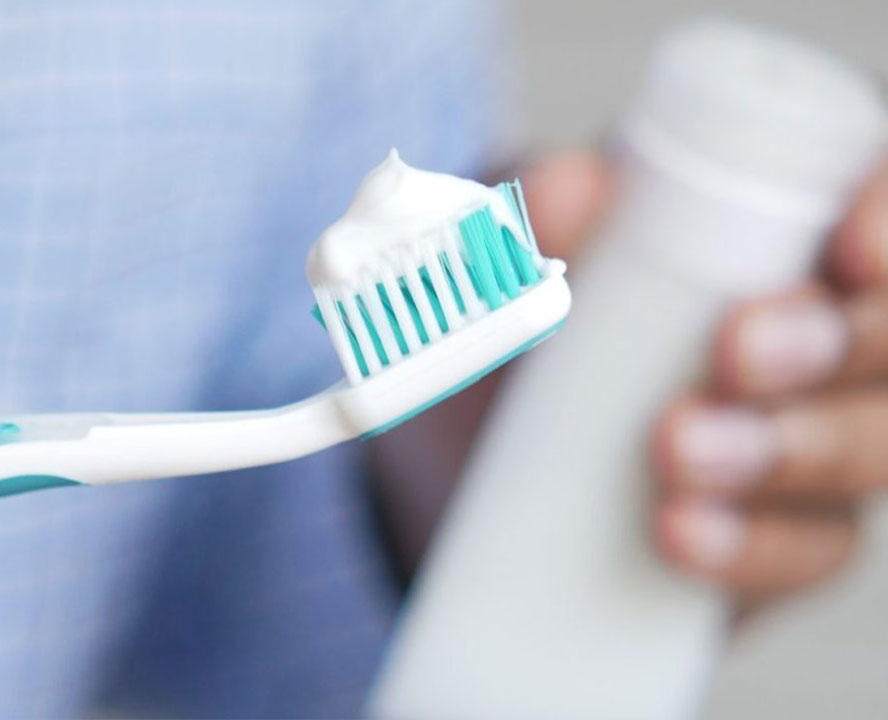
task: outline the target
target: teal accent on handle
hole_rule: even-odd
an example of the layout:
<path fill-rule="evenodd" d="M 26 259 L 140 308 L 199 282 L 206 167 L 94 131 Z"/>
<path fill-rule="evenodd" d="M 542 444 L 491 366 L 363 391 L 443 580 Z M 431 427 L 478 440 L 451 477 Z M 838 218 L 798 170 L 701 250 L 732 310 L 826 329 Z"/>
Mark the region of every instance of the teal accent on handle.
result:
<path fill-rule="evenodd" d="M 0 425 L 0 443 L 8 442 L 16 439 L 20 432 L 20 428 L 16 424 L 8 422 L 2 422 Z"/>
<path fill-rule="evenodd" d="M 511 360 L 529 350 L 561 329 L 566 321 L 562 320 L 547 330 L 531 339 L 456 385 L 416 408 L 385 424 L 361 435 L 360 438 L 366 440 L 386 432 L 421 413 L 475 383 L 482 378 Z"/>
<path fill-rule="evenodd" d="M 57 487 L 76 486 L 83 484 L 66 478 L 48 475 L 20 475 L 0 479 L 0 496 L 5 496 L 46 489 Z"/>

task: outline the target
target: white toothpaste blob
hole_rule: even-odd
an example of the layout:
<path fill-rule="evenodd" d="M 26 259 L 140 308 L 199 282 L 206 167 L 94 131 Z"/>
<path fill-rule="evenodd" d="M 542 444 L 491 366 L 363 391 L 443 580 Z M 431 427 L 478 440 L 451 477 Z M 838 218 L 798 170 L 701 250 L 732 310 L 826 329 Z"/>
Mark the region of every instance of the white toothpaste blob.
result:
<path fill-rule="evenodd" d="M 327 228 L 310 250 L 307 262 L 307 275 L 312 287 L 335 285 L 358 285 L 363 277 L 378 277 L 380 262 L 397 268 L 401 263 L 399 256 L 408 264 L 415 264 L 419 244 L 425 240 L 440 247 L 448 224 L 457 222 L 470 213 L 489 205 L 495 221 L 510 230 L 517 241 L 529 247 L 529 243 L 506 201 L 499 192 L 480 183 L 451 175 L 416 169 L 403 162 L 394 147 L 381 164 L 369 172 L 359 186 L 352 202 L 343 217 Z"/>

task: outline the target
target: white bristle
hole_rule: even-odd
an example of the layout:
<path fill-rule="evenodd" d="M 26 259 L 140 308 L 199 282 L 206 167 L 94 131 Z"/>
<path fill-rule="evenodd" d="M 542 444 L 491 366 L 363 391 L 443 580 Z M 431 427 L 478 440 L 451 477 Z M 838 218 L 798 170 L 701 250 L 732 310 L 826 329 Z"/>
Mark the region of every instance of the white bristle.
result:
<path fill-rule="evenodd" d="M 411 253 L 403 253 L 403 275 L 412 296 L 427 335 L 430 341 L 436 341 L 443 336 L 433 309 L 428 297 L 419 271 L 417 258 Z"/>
<path fill-rule="evenodd" d="M 445 252 L 458 289 L 466 309 L 467 314 L 470 320 L 475 320 L 486 312 L 485 308 L 477 296 L 462 259 L 454 229 L 448 224 L 443 230 Z"/>
<path fill-rule="evenodd" d="M 343 294 L 342 302 L 349 322 L 358 344 L 360 350 L 370 374 L 374 374 L 383 368 L 377 353 L 368 329 L 355 299 L 354 293 L 348 288 Z"/>
<path fill-rule="evenodd" d="M 412 317 L 402 293 L 401 288 L 391 268 L 387 264 L 382 270 L 384 287 L 410 353 L 416 352 L 423 347 Z"/>
<path fill-rule="evenodd" d="M 363 291 L 362 296 L 390 364 L 394 364 L 402 359 L 402 354 L 388 316 L 384 307 L 375 282 L 369 278 L 365 278 L 363 284 Z"/>
<path fill-rule="evenodd" d="M 328 288 L 319 287 L 314 289 L 315 294 L 321 314 L 323 318 L 333 345 L 340 359 L 349 382 L 355 384 L 362 379 L 362 375 L 345 330 L 333 297 Z"/>
<path fill-rule="evenodd" d="M 458 329 L 462 324 L 462 319 L 452 292 L 451 286 L 446 277 L 438 254 L 438 249 L 429 241 L 425 241 L 422 246 L 424 263 L 428 270 L 433 287 L 441 305 L 449 330 Z"/>

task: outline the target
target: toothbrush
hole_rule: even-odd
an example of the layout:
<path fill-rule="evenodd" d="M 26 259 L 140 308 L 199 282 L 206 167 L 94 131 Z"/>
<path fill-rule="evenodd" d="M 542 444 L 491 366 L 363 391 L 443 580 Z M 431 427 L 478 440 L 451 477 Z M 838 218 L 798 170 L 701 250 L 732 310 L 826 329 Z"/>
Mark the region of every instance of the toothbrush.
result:
<path fill-rule="evenodd" d="M 539 255 L 518 180 L 490 188 L 475 182 L 407 167 L 394 148 L 384 162 L 366 177 L 347 213 L 321 236 L 308 255 L 308 275 L 317 303 L 314 311 L 333 343 L 347 377 L 324 392 L 288 406 L 255 411 L 141 414 L 88 413 L 11 416 L 0 421 L 0 495 L 68 485 L 93 485 L 230 470 L 291 460 L 357 437 L 377 435 L 450 396 L 550 335 L 562 325 L 571 304 L 562 261 Z"/>

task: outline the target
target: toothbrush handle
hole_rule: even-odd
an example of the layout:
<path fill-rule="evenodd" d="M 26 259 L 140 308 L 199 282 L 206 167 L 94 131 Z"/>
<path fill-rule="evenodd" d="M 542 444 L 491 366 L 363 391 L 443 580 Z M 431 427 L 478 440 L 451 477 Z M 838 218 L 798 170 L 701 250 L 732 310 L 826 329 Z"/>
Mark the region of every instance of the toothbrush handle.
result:
<path fill-rule="evenodd" d="M 24 415 L 0 424 L 0 496 L 61 485 L 98 484 L 207 473 L 275 463 L 300 457 L 354 437 L 354 433 L 339 412 L 336 391 L 332 389 L 298 403 L 271 410 L 205 413 Z"/>

